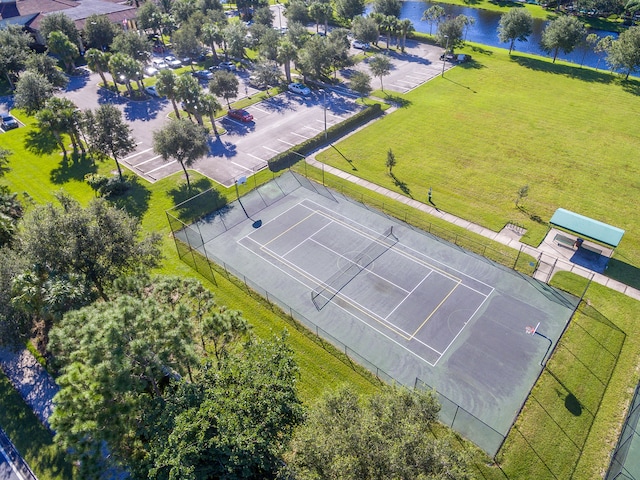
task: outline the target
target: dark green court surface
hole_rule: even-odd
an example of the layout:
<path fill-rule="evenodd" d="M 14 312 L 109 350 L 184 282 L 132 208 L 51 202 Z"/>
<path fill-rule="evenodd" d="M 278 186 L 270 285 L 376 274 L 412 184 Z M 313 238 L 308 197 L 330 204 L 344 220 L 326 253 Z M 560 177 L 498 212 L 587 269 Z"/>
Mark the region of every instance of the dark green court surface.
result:
<path fill-rule="evenodd" d="M 330 341 L 337 340 L 359 356 L 404 385 L 436 388 L 443 404 L 442 420 L 494 455 L 542 369 L 549 348 L 556 343 L 579 301 L 546 285 L 422 232 L 289 172 L 241 198 L 229 206 L 176 233 L 177 238 L 189 242 L 240 277 L 244 277 L 288 311 L 293 311 L 309 326 L 315 325 Z"/>

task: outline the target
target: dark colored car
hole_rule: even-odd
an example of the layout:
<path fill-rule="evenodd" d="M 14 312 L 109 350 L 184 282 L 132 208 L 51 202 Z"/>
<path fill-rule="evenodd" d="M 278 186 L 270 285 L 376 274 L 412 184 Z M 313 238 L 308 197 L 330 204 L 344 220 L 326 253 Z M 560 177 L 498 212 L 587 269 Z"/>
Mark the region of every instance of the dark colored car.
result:
<path fill-rule="evenodd" d="M 10 115 L 6 113 L 2 113 L 1 115 L 0 113 L 0 127 L 5 131 L 17 128 L 19 127 L 19 125 L 16 119 Z"/>
<path fill-rule="evenodd" d="M 228 111 L 227 115 L 231 118 L 247 123 L 253 121 L 253 117 L 250 113 L 245 110 L 241 109 L 233 109 Z"/>

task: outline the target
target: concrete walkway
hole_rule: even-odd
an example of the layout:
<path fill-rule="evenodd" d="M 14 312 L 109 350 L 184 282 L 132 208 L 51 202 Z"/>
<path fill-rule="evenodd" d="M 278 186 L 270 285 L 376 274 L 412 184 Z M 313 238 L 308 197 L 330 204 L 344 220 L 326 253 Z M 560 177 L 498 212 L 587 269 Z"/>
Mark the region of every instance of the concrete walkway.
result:
<path fill-rule="evenodd" d="M 307 163 L 326 172 L 419 210 L 446 221 L 452 224 L 532 256 L 538 260 L 538 265 L 533 277 L 547 283 L 557 271 L 569 271 L 617 291 L 637 300 L 640 300 L 640 290 L 633 288 L 615 280 L 572 263 L 570 259 L 576 251 L 572 248 L 559 246 L 553 240 L 559 231 L 551 229 L 541 244 L 536 248 L 519 241 L 521 234 L 505 227 L 501 232 L 496 232 L 476 224 L 442 211 L 431 205 L 425 204 L 336 168 L 324 164 L 316 160 L 315 155 L 320 151 L 316 151 L 306 159 Z M 601 246 L 597 247 L 602 250 Z"/>

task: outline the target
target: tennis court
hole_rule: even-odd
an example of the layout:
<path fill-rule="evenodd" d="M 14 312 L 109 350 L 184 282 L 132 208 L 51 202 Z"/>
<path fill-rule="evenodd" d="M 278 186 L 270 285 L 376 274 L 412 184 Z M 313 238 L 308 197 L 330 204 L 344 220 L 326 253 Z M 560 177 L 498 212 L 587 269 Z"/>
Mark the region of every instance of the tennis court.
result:
<path fill-rule="evenodd" d="M 578 300 L 545 284 L 469 252 L 290 172 L 244 195 L 240 199 L 186 227 L 174 229 L 175 235 L 225 268 L 364 365 L 382 371 L 402 385 L 436 388 L 442 404 L 441 419 L 493 455 L 497 450 L 542 369 L 542 364 L 570 319 Z"/>
<path fill-rule="evenodd" d="M 392 340 L 430 365 L 435 366 L 474 315 L 483 305 L 493 289 L 489 285 L 448 267 L 422 253 L 403 245 L 390 230 L 380 233 L 358 224 L 311 201 L 303 200 L 258 229 L 242 238 L 239 243 L 310 290 L 309 299 L 319 311 L 331 301 L 367 326 Z"/>

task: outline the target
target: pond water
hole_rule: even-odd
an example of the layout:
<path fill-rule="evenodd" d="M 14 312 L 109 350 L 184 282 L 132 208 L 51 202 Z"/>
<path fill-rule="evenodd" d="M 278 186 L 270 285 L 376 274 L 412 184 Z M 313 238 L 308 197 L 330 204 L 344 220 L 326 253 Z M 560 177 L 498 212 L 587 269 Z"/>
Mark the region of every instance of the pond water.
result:
<path fill-rule="evenodd" d="M 509 43 L 499 43 L 497 31 L 501 14 L 497 12 L 446 4 L 437 3 L 443 7 L 447 15 L 454 17 L 462 14 L 474 18 L 475 22 L 466 29 L 465 36 L 467 41 L 508 49 Z M 421 20 L 424 11 L 434 4 L 420 1 L 402 1 L 401 19 L 407 18 L 411 20 L 416 31 L 423 33 L 435 33 L 437 28 L 435 24 L 431 27 L 430 23 Z M 560 51 L 557 58 L 574 63 L 604 69 L 609 68 L 606 64 L 604 54 L 600 56 L 596 55 L 591 47 L 579 46 L 572 53 L 567 55 Z M 534 18 L 533 33 L 526 42 L 515 41 L 514 50 L 543 56 L 549 56 L 540 49 L 541 34 L 548 22 Z M 618 33 L 594 30 L 587 33 L 594 33 L 601 37 L 611 35 L 616 39 Z M 372 6 L 367 7 L 367 14 L 372 10 Z"/>

